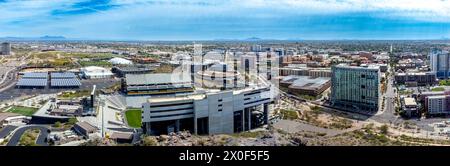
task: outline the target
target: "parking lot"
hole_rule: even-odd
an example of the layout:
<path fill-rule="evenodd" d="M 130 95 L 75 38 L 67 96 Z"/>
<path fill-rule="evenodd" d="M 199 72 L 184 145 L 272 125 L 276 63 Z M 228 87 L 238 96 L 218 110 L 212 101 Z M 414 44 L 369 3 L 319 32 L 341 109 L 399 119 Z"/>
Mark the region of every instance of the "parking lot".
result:
<path fill-rule="evenodd" d="M 63 91 L 72 90 L 91 90 L 94 84 L 98 88 L 96 89 L 100 89 L 112 86 L 113 85 L 119 81 L 120 80 L 114 79 L 93 79 L 91 80 L 81 80 L 82 84 L 83 85 L 79 88 L 75 89 L 55 89 L 47 87 L 44 89 L 20 89 L 13 87 L 10 88 L 0 93 L 0 101 L 12 100 L 19 97 L 36 95 L 39 94 L 51 94 L 58 93 Z"/>

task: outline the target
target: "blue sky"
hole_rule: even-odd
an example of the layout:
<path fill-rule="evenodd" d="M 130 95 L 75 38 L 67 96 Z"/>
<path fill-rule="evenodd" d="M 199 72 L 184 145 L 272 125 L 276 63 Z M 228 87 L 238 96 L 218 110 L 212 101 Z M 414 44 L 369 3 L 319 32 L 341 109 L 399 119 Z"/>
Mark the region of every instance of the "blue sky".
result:
<path fill-rule="evenodd" d="M 200 40 L 223 39 L 243 39 L 253 37 L 269 39 L 311 39 L 315 40 L 328 39 L 435 39 L 450 38 L 450 0 L 325 0 L 0 0 L 0 36 L 27 37 L 35 37 L 47 35 L 83 39 L 126 40 Z"/>

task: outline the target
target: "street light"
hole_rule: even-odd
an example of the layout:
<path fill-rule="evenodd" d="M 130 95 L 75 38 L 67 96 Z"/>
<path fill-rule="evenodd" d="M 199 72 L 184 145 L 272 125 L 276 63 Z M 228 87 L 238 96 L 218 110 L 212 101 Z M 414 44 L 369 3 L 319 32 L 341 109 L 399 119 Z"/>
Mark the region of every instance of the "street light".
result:
<path fill-rule="evenodd" d="M 105 105 L 105 101 L 102 97 L 101 102 L 102 110 L 101 108 L 102 114 L 102 138 L 105 138 L 104 122 L 104 108 L 106 104 Z"/>

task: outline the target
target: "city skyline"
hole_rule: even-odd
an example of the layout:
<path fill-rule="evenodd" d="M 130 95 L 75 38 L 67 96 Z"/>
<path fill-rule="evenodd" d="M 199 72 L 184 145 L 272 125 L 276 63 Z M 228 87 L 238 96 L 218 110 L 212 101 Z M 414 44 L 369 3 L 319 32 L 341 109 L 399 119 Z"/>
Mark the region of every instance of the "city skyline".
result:
<path fill-rule="evenodd" d="M 402 0 L 389 1 L 383 0 L 372 1 L 356 0 L 305 0 L 301 1 L 291 0 L 272 1 L 268 0 L 252 0 L 243 2 L 234 0 L 222 0 L 208 1 L 200 0 L 188 1 L 118 0 L 63 0 L 59 1 L 27 0 L 20 1 L 0 0 L 0 14 L 4 17 L 0 22 L 1 31 L 0 37 L 36 37 L 48 35 L 53 36 L 64 36 L 71 39 L 106 40 L 205 40 L 228 39 L 243 39 L 255 37 L 265 39 L 288 40 L 405 40 L 444 39 L 450 38 L 450 1 L 442 0 L 421 1 L 417 0 L 410 1 Z"/>

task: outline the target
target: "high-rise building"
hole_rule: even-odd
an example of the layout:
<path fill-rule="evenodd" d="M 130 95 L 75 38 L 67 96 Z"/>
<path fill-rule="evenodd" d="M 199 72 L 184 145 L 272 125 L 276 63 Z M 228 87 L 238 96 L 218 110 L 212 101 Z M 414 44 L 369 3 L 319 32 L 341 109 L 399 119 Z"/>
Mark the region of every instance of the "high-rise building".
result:
<path fill-rule="evenodd" d="M 11 53 L 11 44 L 7 42 L 5 42 L 1 44 L 1 50 L 0 54 L 5 55 L 10 55 Z"/>
<path fill-rule="evenodd" d="M 254 52 L 261 52 L 262 48 L 261 45 L 254 45 L 252 46 L 251 47 L 251 51 Z"/>
<path fill-rule="evenodd" d="M 378 111 L 380 96 L 380 82 L 381 74 L 378 66 L 372 66 L 360 67 L 341 65 L 332 66 L 332 75 L 331 82 L 332 80 L 331 93 L 331 102 L 334 106 L 342 108 L 346 110 L 360 111 L 365 110 L 372 112 L 374 111 Z"/>
<path fill-rule="evenodd" d="M 439 49 L 434 49 L 429 53 L 431 71 L 435 74 L 437 78 L 442 79 L 448 79 L 450 74 L 450 56 L 448 51 L 438 50 Z"/>

